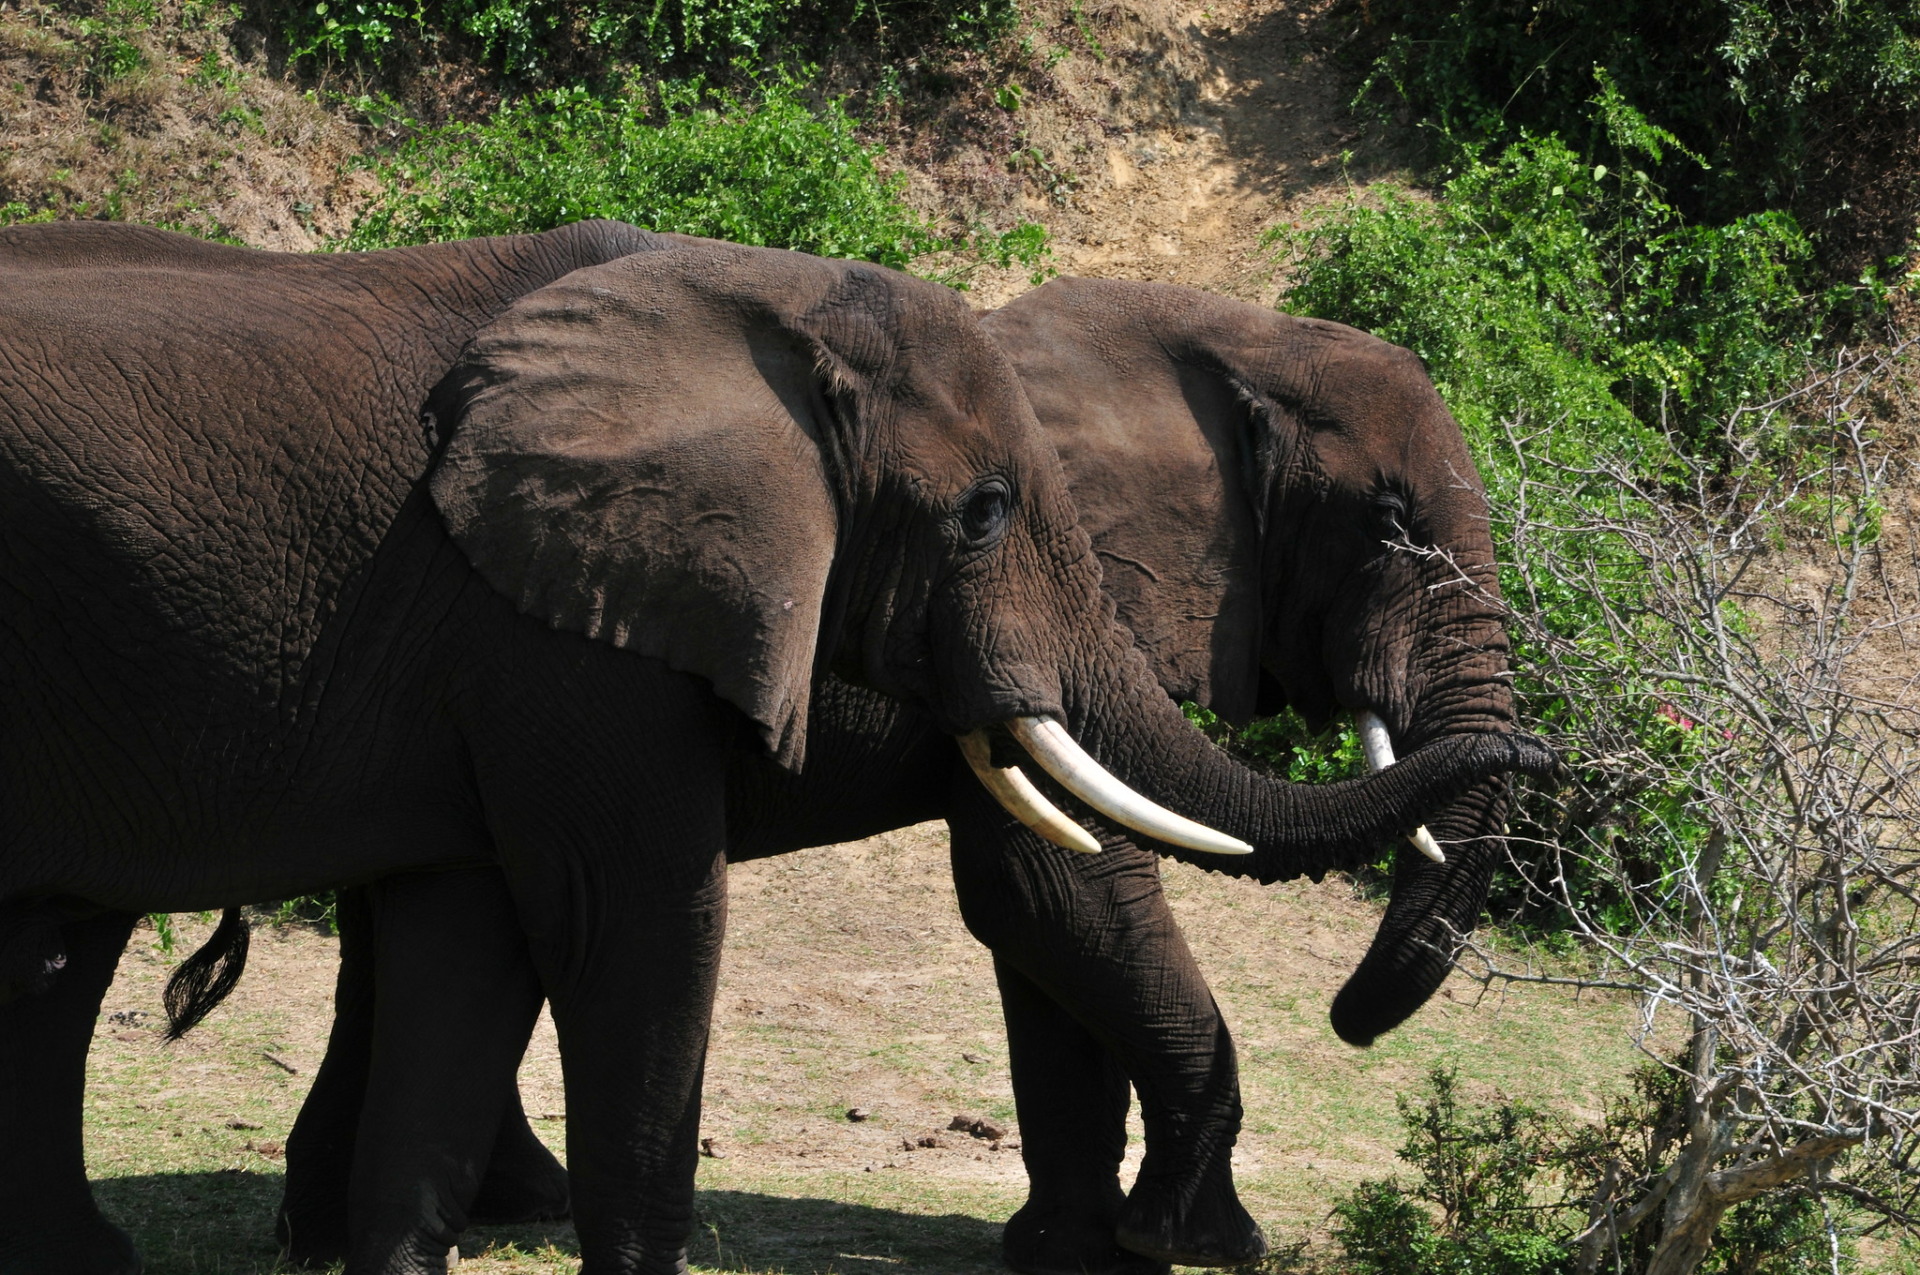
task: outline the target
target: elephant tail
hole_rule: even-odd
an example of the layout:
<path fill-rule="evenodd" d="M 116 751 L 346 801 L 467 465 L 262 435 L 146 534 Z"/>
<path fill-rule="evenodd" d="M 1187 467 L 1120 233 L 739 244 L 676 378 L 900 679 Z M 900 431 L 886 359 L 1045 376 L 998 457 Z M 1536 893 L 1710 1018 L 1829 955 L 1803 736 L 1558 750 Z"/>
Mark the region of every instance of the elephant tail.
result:
<path fill-rule="evenodd" d="M 244 971 L 251 931 L 240 908 L 226 908 L 217 928 L 204 944 L 180 964 L 169 979 L 162 999 L 169 1021 L 166 1038 L 176 1041 L 205 1018 L 233 989 Z"/>

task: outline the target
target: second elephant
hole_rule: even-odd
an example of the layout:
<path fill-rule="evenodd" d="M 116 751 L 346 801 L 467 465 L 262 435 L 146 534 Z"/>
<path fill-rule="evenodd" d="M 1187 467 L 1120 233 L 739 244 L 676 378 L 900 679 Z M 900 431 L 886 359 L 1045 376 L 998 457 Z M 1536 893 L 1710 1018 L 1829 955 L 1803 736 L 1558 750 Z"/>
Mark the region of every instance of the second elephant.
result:
<path fill-rule="evenodd" d="M 1339 1034 L 1361 1044 L 1412 1014 L 1445 976 L 1454 935 L 1472 928 L 1483 902 L 1504 814 L 1503 768 L 1541 770 L 1545 754 L 1510 743 L 1513 718 L 1483 493 L 1461 435 L 1413 355 L 1353 330 L 1163 285 L 1059 279 L 985 318 L 1059 453 L 1115 605 L 1162 688 L 1237 721 L 1290 703 L 1314 721 L 1340 708 L 1380 715 L 1403 750 L 1479 741 L 1486 746 L 1420 809 L 1448 848 L 1444 865 L 1402 850 L 1392 904 L 1372 950 L 1334 1006 Z M 1240 1117 L 1232 1040 L 1160 894 L 1153 843 L 1100 831 L 1103 854 L 1079 856 L 1042 843 L 989 801 L 924 715 L 832 680 L 817 690 L 808 729 L 812 752 L 798 775 L 751 763 L 736 767 L 727 802 L 731 860 L 848 840 L 942 815 L 952 824 L 955 882 L 968 926 L 993 949 L 1006 1013 L 1031 1196 L 1006 1230 L 1008 1263 L 1026 1273 L 1152 1271 L 1167 1261 L 1229 1265 L 1258 1257 L 1264 1242 L 1234 1196 L 1229 1160 Z M 376 999 L 406 996 L 406 965 L 429 961 L 454 913 L 411 882 L 378 927 L 356 914 L 343 932 L 342 1014 L 327 1064 L 290 1143 L 284 1234 L 295 1242 L 341 1233 Z M 1206 859 L 1206 866 L 1272 881 L 1350 864 L 1371 835 L 1408 828 L 1388 817 L 1370 831 L 1354 785 L 1335 785 L 1288 809 L 1241 793 L 1189 794 L 1188 811 L 1261 847 L 1246 860 Z M 552 1201 L 557 1173 L 509 1099 L 491 1192 L 537 1183 L 521 1202 Z M 1130 1199 L 1118 1182 L 1129 1083 L 1140 1092 L 1149 1153 Z M 447 1200 L 442 1224 L 455 1230 L 465 1202 Z M 380 991 L 366 949 L 381 942 Z M 1079 808 L 1040 777 L 1058 805 Z"/>

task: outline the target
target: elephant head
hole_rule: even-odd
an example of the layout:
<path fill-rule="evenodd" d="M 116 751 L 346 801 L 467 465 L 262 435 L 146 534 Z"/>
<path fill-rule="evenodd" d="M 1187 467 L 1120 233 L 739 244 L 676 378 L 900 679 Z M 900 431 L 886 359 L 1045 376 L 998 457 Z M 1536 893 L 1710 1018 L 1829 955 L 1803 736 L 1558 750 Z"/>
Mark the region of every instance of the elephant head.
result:
<path fill-rule="evenodd" d="M 984 324 L 1010 356 L 1063 461 L 1121 620 L 1132 628 L 1163 686 L 1177 698 L 1201 701 L 1233 723 L 1290 704 L 1315 724 L 1344 708 L 1406 750 L 1444 738 L 1513 730 L 1514 713 L 1485 493 L 1461 433 L 1414 354 L 1352 329 L 1171 286 L 1059 278 L 989 316 Z M 1400 846 L 1389 908 L 1369 952 L 1334 1003 L 1332 1022 L 1343 1039 L 1363 1045 L 1412 1014 L 1437 988 L 1484 903 L 1506 811 L 1504 780 L 1493 776 L 1462 785 L 1429 822 L 1444 847 L 1444 863 Z M 1265 879 L 1299 873 L 1299 863 L 1263 853 L 1244 868 Z"/>
<path fill-rule="evenodd" d="M 1054 456 L 1008 363 L 952 291 L 875 267 L 698 240 L 579 271 L 526 297 L 478 335 L 430 400 L 429 413 L 450 434 L 430 487 L 453 538 L 488 582 L 530 615 L 702 676 L 749 720 L 774 759 L 791 769 L 803 764 L 810 684 L 824 670 L 928 709 L 942 729 L 962 737 L 1002 723 L 1046 739 L 1122 809 L 1121 820 L 1154 835 L 1205 843 L 1208 835 L 1112 782 L 1056 725 L 1088 712 L 1122 711 L 1142 729 L 1193 737 L 1126 657 L 1131 647 L 1099 589 L 1099 572 Z"/>

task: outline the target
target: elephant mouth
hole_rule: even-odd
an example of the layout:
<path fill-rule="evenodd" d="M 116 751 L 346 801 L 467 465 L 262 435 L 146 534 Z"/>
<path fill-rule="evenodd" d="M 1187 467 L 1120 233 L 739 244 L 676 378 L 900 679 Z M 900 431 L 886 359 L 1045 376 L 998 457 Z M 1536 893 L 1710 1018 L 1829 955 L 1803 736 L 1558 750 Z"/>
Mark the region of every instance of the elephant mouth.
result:
<path fill-rule="evenodd" d="M 1059 723 L 1047 717 L 1021 716 L 1003 724 L 1015 740 L 1050 775 L 1076 797 L 1113 822 L 1166 843 L 1204 852 L 1236 855 L 1252 853 L 1252 846 L 1166 809 L 1123 784 L 1082 749 Z M 988 734 L 983 728 L 958 737 L 959 747 L 968 764 L 987 791 L 1017 820 L 1050 842 L 1081 853 L 1098 853 L 1101 844 L 1044 796 L 1017 766 L 995 766 Z"/>
<path fill-rule="evenodd" d="M 1389 730 L 1384 720 L 1371 710 L 1358 710 L 1353 714 L 1366 759 L 1371 770 L 1377 773 L 1393 765 L 1396 758 Z M 1446 863 L 1446 855 L 1426 826 L 1420 825 L 1407 837 L 1412 845 L 1426 857 L 1436 863 Z"/>

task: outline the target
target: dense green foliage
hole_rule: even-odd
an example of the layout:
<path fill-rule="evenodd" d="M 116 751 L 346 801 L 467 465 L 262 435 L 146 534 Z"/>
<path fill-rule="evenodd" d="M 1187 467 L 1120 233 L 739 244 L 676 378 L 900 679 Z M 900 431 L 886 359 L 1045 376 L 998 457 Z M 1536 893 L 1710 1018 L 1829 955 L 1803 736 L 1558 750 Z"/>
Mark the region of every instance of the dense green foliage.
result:
<path fill-rule="evenodd" d="M 296 58 L 381 62 L 398 49 L 451 44 L 511 74 L 551 76 L 582 65 L 638 65 L 650 68 L 695 64 L 723 65 L 741 58 L 758 62 L 854 37 L 879 48 L 931 41 L 979 43 L 1008 28 L 1015 14 L 1013 0 L 298 0 L 280 15 Z"/>
<path fill-rule="evenodd" d="M 1807 297 L 1796 286 L 1795 271 L 1810 251 L 1791 215 L 1762 211 L 1719 226 L 1692 224 L 1666 197 L 1647 172 L 1672 159 L 1696 165 L 1671 134 L 1645 120 L 1603 77 L 1592 100 L 1605 127 L 1604 147 L 1582 154 L 1557 137 L 1525 137 L 1487 158 L 1468 158 L 1429 203 L 1387 188 L 1372 204 L 1355 200 L 1332 216 L 1280 234 L 1299 270 L 1286 307 L 1363 327 L 1420 353 L 1452 409 L 1482 448 L 1499 421 L 1523 409 L 1534 425 L 1555 425 L 1554 442 L 1570 449 L 1625 449 L 1654 459 L 1662 427 L 1700 444 L 1736 405 L 1767 398 L 1803 367 L 1826 313 L 1841 297 Z"/>
<path fill-rule="evenodd" d="M 838 101 L 812 110 L 789 80 L 776 80 L 756 103 L 722 92 L 707 99 L 697 86 L 664 86 L 656 95 L 635 84 L 603 96 L 575 87 L 544 92 L 504 108 L 483 123 L 426 130 L 378 164 L 385 193 L 359 218 L 347 242 L 356 248 L 542 230 L 585 218 L 613 218 L 649 228 L 899 265 L 942 245 L 930 225 L 900 202 L 900 180 L 881 175 L 874 150 L 855 139 L 853 122 Z"/>
<path fill-rule="evenodd" d="M 1609 1102 L 1602 1120 L 1592 1124 L 1563 1121 L 1523 1104 L 1500 1099 L 1480 1107 L 1462 1104 L 1455 1071 L 1438 1066 L 1429 1073 L 1423 1102 L 1396 1099 L 1407 1138 L 1398 1155 L 1418 1173 L 1415 1181 L 1366 1181 L 1336 1201 L 1333 1232 L 1352 1275 L 1571 1275 L 1596 1192 L 1604 1189 L 1611 1164 L 1614 1183 L 1657 1180 L 1677 1151 L 1685 1081 L 1677 1073 L 1650 1063 L 1634 1075 L 1629 1093 Z M 1802 1194 L 1758 1199 L 1736 1207 L 1723 1224 L 1702 1275 L 1810 1275 L 1828 1269 L 1829 1243 L 1818 1202 Z M 1658 1210 L 1616 1253 L 1603 1254 L 1601 1270 L 1643 1271 L 1656 1243 Z"/>
<path fill-rule="evenodd" d="M 614 218 L 651 229 L 876 262 L 898 268 L 941 251 L 1039 269 L 1048 251 L 1045 229 L 1028 222 L 1000 235 L 944 236 L 902 200 L 903 179 L 881 172 L 878 149 L 861 143 L 842 101 L 809 106 L 797 81 L 783 75 L 768 79 L 754 100 L 692 84 L 644 86 L 635 80 L 608 94 L 594 94 L 579 86 L 536 94 L 479 122 L 423 130 L 376 165 L 384 192 L 361 213 L 343 246 L 360 249 L 487 235 L 540 231 L 585 218 Z"/>
<path fill-rule="evenodd" d="M 1506 594 L 1523 598 L 1551 638 L 1580 647 L 1580 665 L 1606 680 L 1592 685 L 1551 684 L 1534 675 L 1540 651 L 1517 650 L 1522 713 L 1533 726 L 1554 730 L 1600 703 L 1636 703 L 1621 731 L 1676 779 L 1640 791 L 1632 836 L 1562 822 L 1551 830 L 1516 820 L 1554 840 L 1586 831 L 1646 861 L 1631 874 L 1652 882 L 1672 872 L 1708 835 L 1678 754 L 1703 745 L 1660 709 L 1675 691 L 1640 674 L 1602 615 L 1641 611 L 1651 582 L 1628 537 L 1566 534 L 1602 513 L 1623 528 L 1652 520 L 1646 505 L 1625 494 L 1609 467 L 1658 487 L 1689 457 L 1730 465 L 1728 423 L 1742 407 L 1774 399 L 1802 376 L 1834 311 L 1882 296 L 1873 287 L 1802 290 L 1810 246 L 1789 212 L 1761 210 L 1718 225 L 1692 222 L 1650 174 L 1700 162 L 1668 131 L 1650 122 L 1601 73 L 1587 99 L 1601 131 L 1598 148 L 1581 153 L 1560 137 L 1525 135 L 1494 153 L 1465 157 L 1431 200 L 1389 187 L 1375 189 L 1317 220 L 1275 234 L 1295 273 L 1285 307 L 1365 328 L 1418 352 L 1466 434 L 1488 485 Z M 1604 925 L 1626 922 L 1618 893 L 1576 868 L 1566 879 L 1569 891 Z M 1742 438 L 1741 446 L 1790 465 L 1806 447 L 1783 414 L 1770 438 Z M 1504 875 L 1497 895 L 1501 909 L 1526 909 L 1522 883 Z M 1580 581 L 1541 564 L 1577 559 L 1588 567 Z M 1613 802 L 1591 807 L 1595 821 L 1618 818 Z M 1553 483 L 1536 485 L 1542 465 L 1554 469 Z M 1537 476 L 1521 501 L 1528 466 Z"/>
<path fill-rule="evenodd" d="M 1722 224 L 1765 210 L 1790 211 L 1815 238 L 1829 273 L 1848 280 L 1909 249 L 1920 209 L 1920 5 L 1911 0 L 1626 0 L 1596 5 L 1577 0 L 1368 0 L 1364 11 L 1375 40 L 1359 46 L 1371 60 L 1371 87 L 1382 101 L 1403 103 L 1441 142 L 1444 158 L 1533 136 L 1557 135 L 1577 152 L 1597 152 L 1605 142 L 1609 123 L 1591 108 L 1592 70 L 1602 68 L 1628 102 L 1673 130 L 1684 144 L 1648 169 L 1691 221 Z"/>

